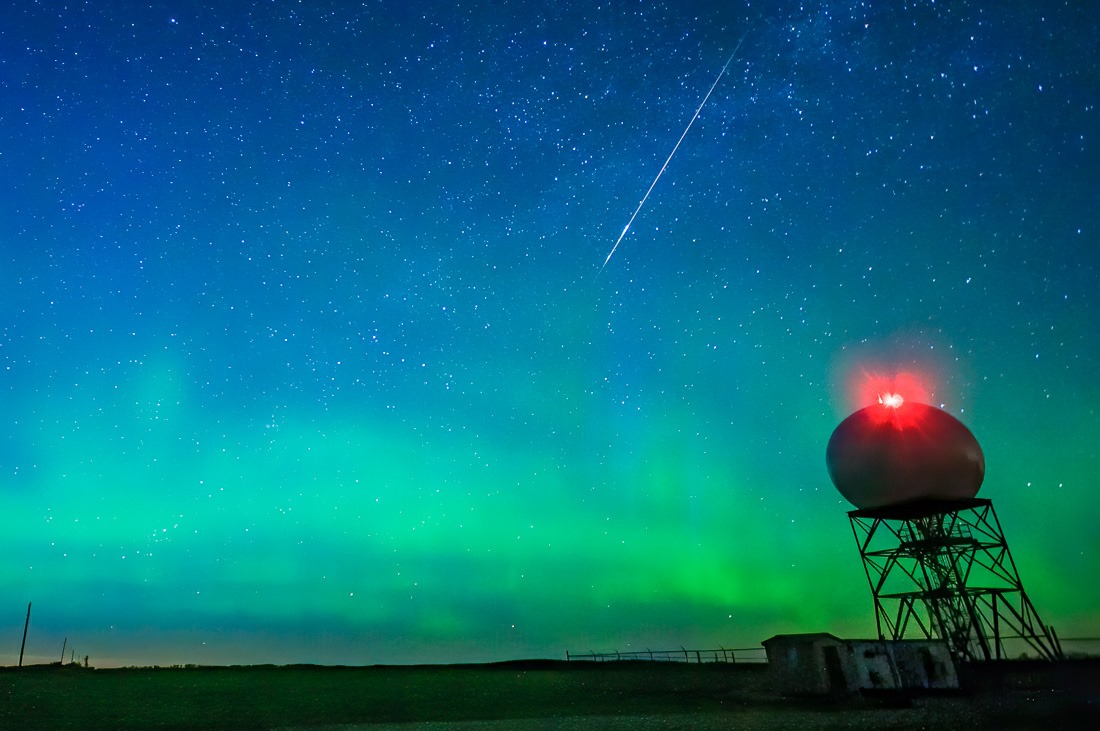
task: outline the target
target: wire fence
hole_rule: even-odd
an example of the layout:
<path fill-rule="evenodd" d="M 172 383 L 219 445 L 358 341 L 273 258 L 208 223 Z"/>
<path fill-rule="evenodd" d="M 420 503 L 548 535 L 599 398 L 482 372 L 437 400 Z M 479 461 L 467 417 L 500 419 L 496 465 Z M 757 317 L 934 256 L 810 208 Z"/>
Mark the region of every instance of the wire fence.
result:
<path fill-rule="evenodd" d="M 1059 644 L 1065 657 L 1070 658 L 1093 658 L 1100 657 L 1100 637 L 1079 637 L 1075 638 L 1059 638 Z"/>
<path fill-rule="evenodd" d="M 695 650 L 681 648 L 677 650 L 653 650 L 597 653 L 593 651 L 578 653 L 566 651 L 566 661 L 606 662 L 625 661 L 639 661 L 697 663 L 750 663 L 763 664 L 768 661 L 763 647 L 741 648 L 726 649 L 721 647 L 717 649 Z"/>
<path fill-rule="evenodd" d="M 767 664 L 767 658 L 763 646 L 745 648 L 724 648 L 701 650 L 696 650 L 681 648 L 674 650 L 652 650 L 620 652 L 619 651 L 598 653 L 593 651 L 581 652 L 566 651 L 566 661 L 583 662 L 650 661 L 657 662 L 701 663 L 744 663 Z M 1060 638 L 1060 642 L 1065 658 L 1087 658 L 1100 657 L 1100 637 Z"/>

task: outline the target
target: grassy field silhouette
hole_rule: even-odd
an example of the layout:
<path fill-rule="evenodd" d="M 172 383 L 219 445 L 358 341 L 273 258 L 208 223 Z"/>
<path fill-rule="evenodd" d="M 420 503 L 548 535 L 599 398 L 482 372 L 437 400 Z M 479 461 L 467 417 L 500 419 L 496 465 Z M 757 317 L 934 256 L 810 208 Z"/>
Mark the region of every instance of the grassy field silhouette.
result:
<path fill-rule="evenodd" d="M 47 666 L 0 669 L 0 728 L 43 729 L 227 729 L 352 728 L 396 724 L 411 731 L 474 729 L 731 729 L 936 728 L 1004 729 L 1100 727 L 1095 672 L 1075 688 L 1012 687 L 887 702 L 859 697 L 803 699 L 784 698 L 770 691 L 766 666 L 637 662 L 599 663 L 527 661 L 484 665 L 338 667 L 305 665 L 106 669 Z"/>

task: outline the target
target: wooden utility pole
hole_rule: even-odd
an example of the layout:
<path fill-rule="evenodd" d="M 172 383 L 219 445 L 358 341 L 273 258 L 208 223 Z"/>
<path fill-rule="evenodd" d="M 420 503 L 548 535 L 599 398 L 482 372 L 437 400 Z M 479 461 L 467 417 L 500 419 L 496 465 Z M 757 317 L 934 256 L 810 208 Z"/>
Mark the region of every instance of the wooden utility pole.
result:
<path fill-rule="evenodd" d="M 22 643 L 20 652 L 19 665 L 20 669 L 22 666 L 26 640 L 31 610 L 31 602 L 29 602 L 28 607 Z"/>
<path fill-rule="evenodd" d="M 64 653 L 67 647 L 67 637 L 64 639 L 62 652 L 60 658 L 60 664 L 63 665 L 64 663 Z"/>

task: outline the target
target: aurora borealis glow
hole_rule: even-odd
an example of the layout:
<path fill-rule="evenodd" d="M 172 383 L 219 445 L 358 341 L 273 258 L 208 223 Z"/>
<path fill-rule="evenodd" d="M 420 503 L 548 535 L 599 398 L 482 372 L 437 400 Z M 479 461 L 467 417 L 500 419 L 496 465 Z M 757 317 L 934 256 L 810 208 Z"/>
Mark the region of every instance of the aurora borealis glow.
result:
<path fill-rule="evenodd" d="M 872 603 L 845 511 L 824 467 L 824 445 L 871 374 L 920 373 L 930 400 L 965 422 L 984 448 L 987 472 L 981 496 L 993 498 L 1022 578 L 1043 617 L 1064 637 L 1100 636 L 1097 476 L 1100 472 L 1100 54 L 1100 12 L 1094 3 L 870 2 L 271 2 L 233 3 L 13 2 L 0 11 L 0 512 L 0 664 L 15 664 L 27 601 L 34 601 L 27 661 L 56 660 L 64 639 L 94 664 L 457 662 L 564 656 L 565 651 L 753 646 L 778 631 L 872 635 Z M 605 271 L 600 264 L 741 35 L 745 41 Z"/>

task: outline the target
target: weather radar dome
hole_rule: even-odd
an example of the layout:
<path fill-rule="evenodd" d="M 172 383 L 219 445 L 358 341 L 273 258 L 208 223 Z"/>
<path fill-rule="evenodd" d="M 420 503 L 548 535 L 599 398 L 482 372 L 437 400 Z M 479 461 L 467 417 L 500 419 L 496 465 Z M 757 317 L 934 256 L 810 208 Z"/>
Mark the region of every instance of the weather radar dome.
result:
<path fill-rule="evenodd" d="M 953 500 L 973 498 L 982 484 L 985 469 L 984 456 L 976 439 L 966 426 L 945 411 L 926 404 L 904 400 L 899 394 L 880 395 L 878 402 L 857 411 L 843 420 L 833 433 L 826 448 L 826 464 L 832 481 L 842 496 L 859 509 L 871 509 L 922 499 L 942 499 Z"/>

